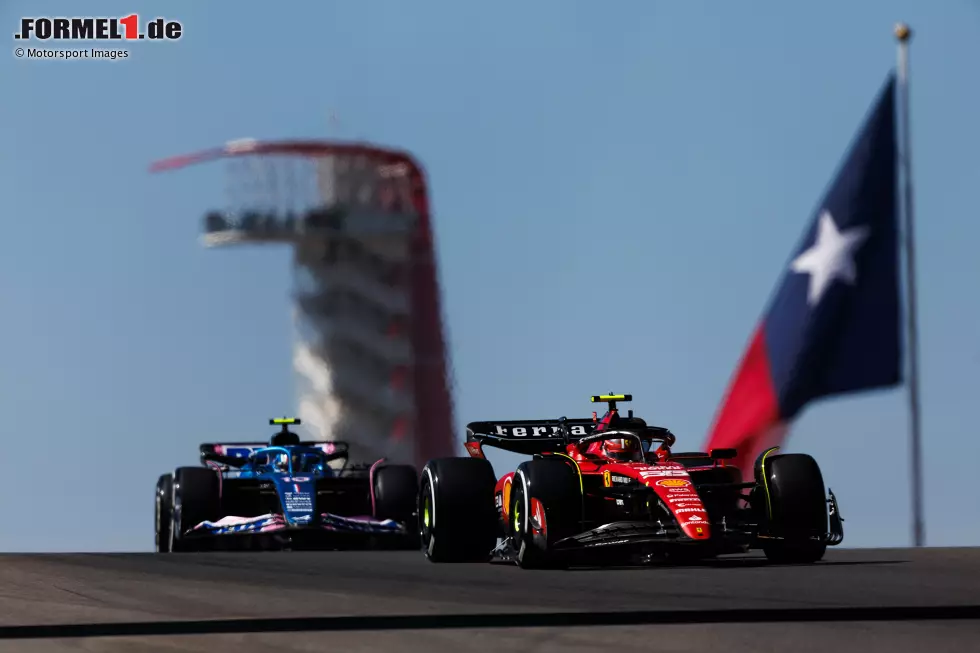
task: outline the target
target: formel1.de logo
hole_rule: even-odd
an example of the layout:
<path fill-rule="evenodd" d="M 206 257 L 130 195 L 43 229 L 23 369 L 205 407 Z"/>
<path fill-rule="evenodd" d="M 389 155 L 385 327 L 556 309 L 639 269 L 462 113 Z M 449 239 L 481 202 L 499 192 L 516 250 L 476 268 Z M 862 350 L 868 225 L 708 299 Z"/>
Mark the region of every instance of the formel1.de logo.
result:
<path fill-rule="evenodd" d="M 13 34 L 16 40 L 99 41 L 127 41 L 147 39 L 157 41 L 175 41 L 181 38 L 183 31 L 182 25 L 179 21 L 158 17 L 141 24 L 138 13 L 122 17 L 22 17 L 19 30 Z"/>

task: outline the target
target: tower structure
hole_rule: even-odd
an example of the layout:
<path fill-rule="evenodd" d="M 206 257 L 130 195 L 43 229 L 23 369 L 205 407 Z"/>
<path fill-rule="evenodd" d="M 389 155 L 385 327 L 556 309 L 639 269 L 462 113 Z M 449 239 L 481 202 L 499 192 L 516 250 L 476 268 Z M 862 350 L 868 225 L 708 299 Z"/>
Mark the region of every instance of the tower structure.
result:
<path fill-rule="evenodd" d="M 455 454 L 453 403 L 428 193 L 424 172 L 410 154 L 363 144 L 311 141 L 267 142 L 244 140 L 203 152 L 169 158 L 153 165 L 151 171 L 171 170 L 206 161 L 227 159 L 229 189 L 228 207 L 205 214 L 203 240 L 209 247 L 274 242 L 292 246 L 295 341 L 293 366 L 297 377 L 299 415 L 317 438 L 350 442 L 352 456 L 365 461 L 385 457 L 394 462 L 412 462 L 420 468 L 428 459 Z"/>

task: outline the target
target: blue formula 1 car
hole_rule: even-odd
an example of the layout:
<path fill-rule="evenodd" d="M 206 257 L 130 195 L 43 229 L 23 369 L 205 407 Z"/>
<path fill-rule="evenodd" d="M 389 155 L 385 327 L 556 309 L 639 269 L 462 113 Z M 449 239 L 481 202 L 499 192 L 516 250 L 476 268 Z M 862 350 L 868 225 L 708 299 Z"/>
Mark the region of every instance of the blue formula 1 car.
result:
<path fill-rule="evenodd" d="M 199 447 L 203 467 L 179 467 L 171 474 L 162 475 L 156 484 L 155 537 L 157 552 L 177 552 L 209 550 L 395 548 L 419 548 L 417 507 L 418 473 L 412 465 L 385 464 L 383 459 L 373 464 L 347 465 L 348 445 L 342 442 L 304 442 L 287 428 L 301 420 L 284 418 L 269 420 L 282 428 L 266 443 L 203 444 Z M 330 464 L 341 461 L 340 470 Z"/>

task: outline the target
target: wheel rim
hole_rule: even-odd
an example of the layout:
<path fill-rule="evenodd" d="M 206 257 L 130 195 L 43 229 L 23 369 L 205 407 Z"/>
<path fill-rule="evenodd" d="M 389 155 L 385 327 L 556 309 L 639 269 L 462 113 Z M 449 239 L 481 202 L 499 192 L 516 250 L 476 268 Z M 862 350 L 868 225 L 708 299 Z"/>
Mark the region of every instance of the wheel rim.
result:
<path fill-rule="evenodd" d="M 434 554 L 434 538 L 433 534 L 434 520 L 434 502 L 433 495 L 434 489 L 428 478 L 423 485 L 423 492 L 424 498 L 422 503 L 421 528 L 421 543 L 425 553 L 426 557 L 432 559 Z"/>
<path fill-rule="evenodd" d="M 513 541 L 514 545 L 520 547 L 523 540 L 526 534 L 523 529 L 522 519 L 523 520 L 522 508 L 524 500 L 524 488 L 521 483 L 512 494 L 512 508 L 511 506 Z"/>

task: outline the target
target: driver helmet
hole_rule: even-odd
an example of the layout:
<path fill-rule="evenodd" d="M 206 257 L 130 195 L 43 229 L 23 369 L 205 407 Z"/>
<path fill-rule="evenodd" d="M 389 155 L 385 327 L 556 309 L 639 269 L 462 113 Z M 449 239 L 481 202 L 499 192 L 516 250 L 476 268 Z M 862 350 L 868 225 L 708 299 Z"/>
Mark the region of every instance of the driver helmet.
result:
<path fill-rule="evenodd" d="M 274 434 L 270 439 L 270 446 L 294 446 L 300 444 L 300 439 L 298 435 L 288 430 L 284 430 Z"/>
<path fill-rule="evenodd" d="M 643 457 L 636 439 L 626 438 L 618 438 L 601 441 L 601 452 L 604 457 L 621 462 L 626 462 L 639 460 Z"/>

